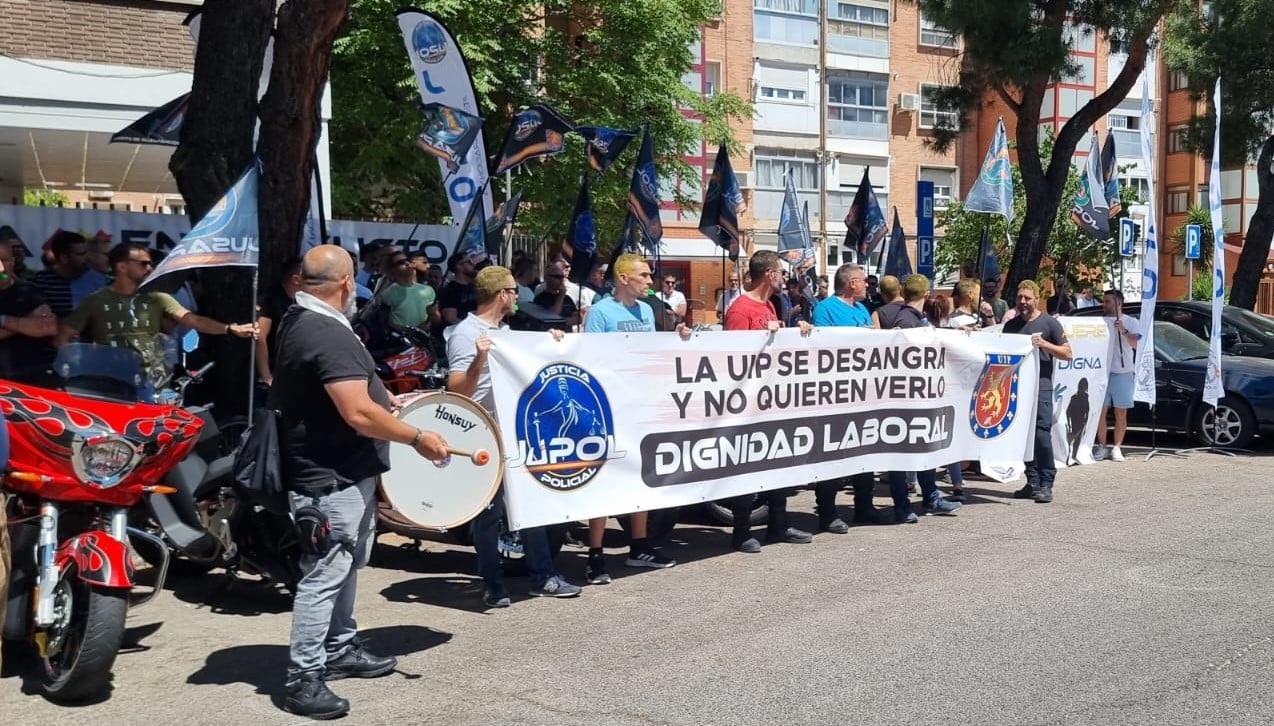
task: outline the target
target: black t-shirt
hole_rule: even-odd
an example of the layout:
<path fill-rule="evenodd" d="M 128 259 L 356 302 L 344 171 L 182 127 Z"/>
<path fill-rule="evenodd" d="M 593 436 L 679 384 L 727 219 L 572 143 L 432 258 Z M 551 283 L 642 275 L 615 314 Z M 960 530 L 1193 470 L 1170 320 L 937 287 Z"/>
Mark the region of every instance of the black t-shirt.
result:
<path fill-rule="evenodd" d="M 534 297 L 533 303 L 540 306 L 551 310 L 556 303 L 557 296 L 546 289 L 542 292 Z M 574 301 L 568 293 L 564 298 L 560 313 L 563 318 L 569 318 L 576 314 L 578 310 L 575 299 Z"/>
<path fill-rule="evenodd" d="M 0 377 L 21 382 L 41 382 L 47 370 L 51 368 L 56 353 L 51 338 L 32 338 L 15 333 L 0 341 Z M 46 303 L 44 297 L 33 285 L 16 279 L 15 284 L 4 290 L 0 290 L 0 315 L 18 318 L 29 316 L 37 308 Z"/>
<path fill-rule="evenodd" d="M 389 471 L 388 443 L 359 435 L 343 419 L 323 386 L 327 383 L 346 380 L 366 380 L 369 394 L 373 401 L 389 410 L 391 406 L 389 394 L 376 374 L 374 360 L 355 335 L 339 321 L 294 305 L 284 314 L 280 327 L 272 397 L 281 414 L 280 425 L 281 450 L 284 476 L 290 487 L 299 490 L 313 490 L 346 485 Z"/>
<path fill-rule="evenodd" d="M 1067 340 L 1062 326 L 1056 319 L 1049 315 L 1041 313 L 1029 322 L 1018 316 L 1005 323 L 1002 330 L 1006 333 L 1030 335 L 1040 333 L 1045 341 L 1058 345 L 1066 344 Z M 1054 367 L 1052 354 L 1041 348 L 1037 348 L 1040 364 L 1040 388 L 1052 388 L 1051 379 Z"/>
<path fill-rule="evenodd" d="M 875 312 L 880 324 L 880 329 L 906 329 L 930 326 L 929 322 L 922 312 L 900 300 L 896 300 L 879 307 Z"/>
<path fill-rule="evenodd" d="M 271 320 L 271 327 L 267 339 L 267 348 L 272 360 L 277 352 L 278 331 L 283 317 L 294 302 L 281 290 L 276 290 L 267 296 L 262 306 L 260 317 Z"/>
<path fill-rule="evenodd" d="M 456 308 L 458 320 L 463 320 L 471 312 L 475 312 L 477 308 L 477 296 L 475 286 L 471 283 L 466 284 L 453 280 L 444 285 L 438 296 L 438 306 L 440 311 L 449 308 Z"/>

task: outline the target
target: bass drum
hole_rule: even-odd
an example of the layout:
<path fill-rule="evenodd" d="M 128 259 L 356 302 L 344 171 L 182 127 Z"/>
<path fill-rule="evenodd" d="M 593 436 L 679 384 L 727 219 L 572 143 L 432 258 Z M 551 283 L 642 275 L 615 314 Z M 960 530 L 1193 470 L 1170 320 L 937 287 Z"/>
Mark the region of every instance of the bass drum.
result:
<path fill-rule="evenodd" d="M 489 455 L 486 464 L 477 464 L 470 457 L 453 454 L 440 465 L 423 458 L 408 444 L 391 443 L 389 449 L 391 470 L 381 476 L 378 515 L 384 529 L 409 537 L 417 538 L 454 529 L 470 521 L 489 504 L 496 494 L 503 479 L 504 457 L 498 426 L 483 407 L 467 397 L 443 391 L 422 393 L 399 410 L 397 417 L 417 428 L 439 433 L 453 449 L 469 452 L 486 451 Z"/>

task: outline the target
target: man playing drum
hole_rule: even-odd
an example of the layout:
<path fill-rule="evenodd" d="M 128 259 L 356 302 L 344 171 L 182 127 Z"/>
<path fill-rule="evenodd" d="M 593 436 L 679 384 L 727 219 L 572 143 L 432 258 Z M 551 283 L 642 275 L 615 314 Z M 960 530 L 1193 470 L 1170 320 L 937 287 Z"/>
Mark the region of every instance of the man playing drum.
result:
<path fill-rule="evenodd" d="M 512 314 L 518 299 L 518 285 L 507 268 L 491 265 L 478 272 L 474 281 L 477 298 L 477 310 L 467 315 L 454 329 L 446 345 L 449 364 L 448 389 L 452 392 L 473 398 L 494 416 L 495 406 L 488 364 L 488 355 L 491 344 L 487 331 L 507 328 L 504 319 Z M 490 504 L 471 521 L 470 528 L 478 560 L 479 575 L 485 583 L 484 603 L 490 607 L 508 607 L 511 601 L 504 583 L 498 546 L 501 522 L 506 519 L 502 493 L 497 493 Z M 520 530 L 532 587 L 531 596 L 564 598 L 578 596 L 582 589 L 568 582 L 555 571 L 546 527 L 537 527 Z"/>
<path fill-rule="evenodd" d="M 652 277 L 648 263 L 636 254 L 623 254 L 615 262 L 615 284 L 613 295 L 594 304 L 585 322 L 584 333 L 617 332 L 656 332 L 653 308 L 637 298 L 644 297 Z M 647 540 L 648 511 L 631 514 L 631 534 L 630 553 L 624 564 L 630 567 L 667 568 L 674 566 L 677 562 L 660 554 Z M 589 551 L 586 570 L 586 580 L 591 584 L 607 584 L 612 580 L 607 570 L 602 548 L 607 518 L 596 518 L 589 521 Z M 678 324 L 677 329 L 684 339 L 689 337 L 689 329 L 683 324 Z"/>

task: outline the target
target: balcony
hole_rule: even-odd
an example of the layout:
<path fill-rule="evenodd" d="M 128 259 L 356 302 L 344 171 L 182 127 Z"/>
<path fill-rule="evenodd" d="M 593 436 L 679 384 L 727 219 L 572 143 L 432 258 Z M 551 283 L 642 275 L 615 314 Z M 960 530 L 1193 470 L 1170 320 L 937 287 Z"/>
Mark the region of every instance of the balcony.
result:
<path fill-rule="evenodd" d="M 777 221 L 780 216 L 784 192 L 780 189 L 758 189 L 753 192 L 752 206 L 754 218 L 758 221 L 762 220 L 771 221 L 772 225 L 757 225 L 765 227 L 777 227 Z M 817 190 L 797 190 L 798 204 L 802 205 L 808 201 L 810 210 L 811 228 L 818 229 L 819 197 Z"/>
<path fill-rule="evenodd" d="M 1140 130 L 1112 129 L 1110 132 L 1113 136 L 1115 140 L 1116 154 L 1117 158 L 1140 158 L 1141 154 L 1141 149 Z"/>
<path fill-rule="evenodd" d="M 830 112 L 827 121 L 827 132 L 829 137 L 875 140 L 888 140 L 889 131 L 887 122 L 851 120 L 845 120 L 834 118 Z"/>

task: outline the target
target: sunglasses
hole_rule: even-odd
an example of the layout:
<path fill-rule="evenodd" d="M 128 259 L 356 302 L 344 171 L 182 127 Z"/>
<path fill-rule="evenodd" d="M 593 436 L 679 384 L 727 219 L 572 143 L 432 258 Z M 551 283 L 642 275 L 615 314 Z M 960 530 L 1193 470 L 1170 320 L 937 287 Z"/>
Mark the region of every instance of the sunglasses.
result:
<path fill-rule="evenodd" d="M 129 262 L 142 265 L 144 267 L 148 268 L 152 268 L 154 265 L 153 261 L 149 260 L 142 260 L 130 259 Z"/>

